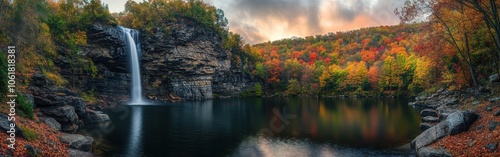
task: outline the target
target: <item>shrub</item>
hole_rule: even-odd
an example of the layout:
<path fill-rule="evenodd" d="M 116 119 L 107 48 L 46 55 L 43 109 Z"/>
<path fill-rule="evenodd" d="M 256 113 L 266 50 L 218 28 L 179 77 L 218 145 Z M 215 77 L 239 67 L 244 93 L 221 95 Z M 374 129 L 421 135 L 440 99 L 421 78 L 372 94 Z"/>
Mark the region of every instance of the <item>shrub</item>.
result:
<path fill-rule="evenodd" d="M 20 127 L 23 132 L 23 136 L 27 139 L 25 140 L 31 141 L 35 140 L 37 137 L 37 133 L 28 127 Z"/>
<path fill-rule="evenodd" d="M 94 90 L 88 90 L 90 91 L 83 92 L 81 96 L 84 100 L 84 101 L 88 103 L 93 104 L 97 102 L 96 94 L 95 94 Z"/>
<path fill-rule="evenodd" d="M 34 113 L 32 104 L 28 101 L 24 95 L 20 93 L 17 93 L 17 99 L 16 97 L 17 105 L 17 114 L 19 114 L 21 116 L 29 118 L 34 119 Z"/>
<path fill-rule="evenodd" d="M 7 86 L 8 75 L 7 74 L 7 64 L 6 59 L 5 59 L 2 51 L 0 51 L 0 54 L 3 54 L 0 57 L 0 101 L 5 96 L 8 89 Z"/>

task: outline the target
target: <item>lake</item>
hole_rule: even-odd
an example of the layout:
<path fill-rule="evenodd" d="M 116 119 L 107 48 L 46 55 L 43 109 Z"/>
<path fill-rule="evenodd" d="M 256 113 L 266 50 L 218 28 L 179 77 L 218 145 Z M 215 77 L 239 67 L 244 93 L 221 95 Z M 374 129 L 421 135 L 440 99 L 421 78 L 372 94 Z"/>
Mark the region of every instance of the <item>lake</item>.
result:
<path fill-rule="evenodd" d="M 103 124 L 86 126 L 79 132 L 93 137 L 97 145 L 95 151 L 105 156 L 415 156 L 408 146 L 400 147 L 408 143 L 420 133 L 419 126 L 421 119 L 419 110 L 407 105 L 409 100 L 396 98 L 250 98 L 233 98 L 199 101 L 190 101 L 174 103 L 166 103 L 154 105 L 122 105 L 116 108 L 104 110 L 111 118 L 111 122 Z"/>

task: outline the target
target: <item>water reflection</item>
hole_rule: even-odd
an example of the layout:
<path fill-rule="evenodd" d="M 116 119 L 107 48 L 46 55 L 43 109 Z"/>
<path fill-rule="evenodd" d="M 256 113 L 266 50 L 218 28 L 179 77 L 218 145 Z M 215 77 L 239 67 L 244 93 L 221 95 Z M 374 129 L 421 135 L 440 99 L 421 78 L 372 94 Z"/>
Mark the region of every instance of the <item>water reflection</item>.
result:
<path fill-rule="evenodd" d="M 117 129 L 103 137 L 116 150 L 108 150 L 105 154 L 111 156 L 245 156 L 298 156 L 351 156 L 371 154 L 400 155 L 408 151 L 397 151 L 392 149 L 409 142 L 420 133 L 418 126 L 420 122 L 419 111 L 408 106 L 406 100 L 369 98 L 364 99 L 270 98 L 237 98 L 229 99 L 184 102 L 161 105 L 130 106 L 130 118 L 121 119 L 119 114 L 106 110 Z M 261 132 L 267 128 L 272 136 L 263 137 Z"/>
<path fill-rule="evenodd" d="M 128 137 L 129 141 L 127 148 L 127 156 L 139 156 L 139 155 L 142 151 L 141 149 L 142 145 L 141 141 L 142 137 L 142 123 L 143 119 L 142 112 L 143 108 L 139 106 L 131 106 L 131 119 L 130 136 Z"/>
<path fill-rule="evenodd" d="M 415 156 L 411 150 L 403 150 L 400 148 L 384 150 L 378 150 L 362 148 L 354 148 L 346 147 L 335 145 L 314 143 L 314 142 L 309 140 L 283 139 L 277 138 L 253 137 L 249 137 L 243 141 L 233 153 L 228 156 L 235 157 L 282 157 L 291 156 L 304 157 L 308 156 L 321 157 L 353 156 Z"/>

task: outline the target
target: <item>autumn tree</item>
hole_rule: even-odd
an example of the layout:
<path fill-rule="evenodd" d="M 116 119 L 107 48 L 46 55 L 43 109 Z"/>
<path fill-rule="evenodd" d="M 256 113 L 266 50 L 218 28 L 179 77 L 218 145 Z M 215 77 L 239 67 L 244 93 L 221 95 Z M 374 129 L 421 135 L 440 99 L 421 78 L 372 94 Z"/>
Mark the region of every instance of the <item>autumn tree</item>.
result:
<path fill-rule="evenodd" d="M 419 19 L 421 16 L 429 14 L 431 15 L 429 18 L 431 24 L 437 25 L 439 29 L 434 30 L 442 33 L 437 37 L 441 37 L 451 44 L 468 67 L 472 82 L 474 86 L 478 85 L 475 69 L 476 65 L 474 63 L 473 50 L 471 49 L 470 40 L 476 29 L 480 18 L 477 18 L 477 14 L 474 14 L 471 9 L 456 1 L 452 0 L 432 1 L 434 0 L 408 0 L 405 4 L 401 11 L 396 11 L 403 23 L 411 22 Z"/>

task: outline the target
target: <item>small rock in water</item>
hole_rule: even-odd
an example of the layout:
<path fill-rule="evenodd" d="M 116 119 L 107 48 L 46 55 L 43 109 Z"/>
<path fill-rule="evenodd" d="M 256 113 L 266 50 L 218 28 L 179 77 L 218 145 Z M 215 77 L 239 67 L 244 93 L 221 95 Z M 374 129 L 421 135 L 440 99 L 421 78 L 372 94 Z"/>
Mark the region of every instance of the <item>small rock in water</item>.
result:
<path fill-rule="evenodd" d="M 490 143 L 485 145 L 485 147 L 491 151 L 492 152 L 493 152 L 497 149 L 498 145 L 498 142 L 494 142 L 496 143 Z"/>
<path fill-rule="evenodd" d="M 493 115 L 496 116 L 500 116 L 500 110 L 499 110 Z"/>

